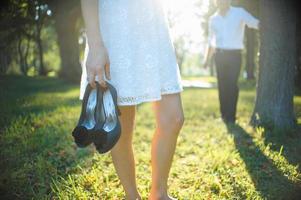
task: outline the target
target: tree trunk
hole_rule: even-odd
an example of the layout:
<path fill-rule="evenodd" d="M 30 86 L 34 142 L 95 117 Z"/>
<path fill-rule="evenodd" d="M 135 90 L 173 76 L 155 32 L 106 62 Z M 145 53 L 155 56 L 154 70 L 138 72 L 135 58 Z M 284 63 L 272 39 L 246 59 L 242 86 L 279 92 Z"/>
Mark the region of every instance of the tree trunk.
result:
<path fill-rule="evenodd" d="M 36 30 L 38 31 L 36 41 L 38 49 L 39 65 L 39 75 L 44 76 L 48 75 L 47 74 L 47 72 L 44 65 L 43 49 L 41 37 L 40 31 L 42 30 Z"/>
<path fill-rule="evenodd" d="M 255 79 L 255 66 L 256 51 L 257 43 L 256 32 L 254 29 L 246 28 L 246 68 L 247 78 L 248 80 L 252 80 Z M 243 5 L 253 16 L 258 17 L 259 5 L 259 1 L 257 0 L 249 1 L 251 0 L 244 0 L 242 3 Z"/>
<path fill-rule="evenodd" d="M 299 12 L 296 14 L 298 15 L 297 20 L 297 33 L 296 33 L 298 37 L 297 38 L 297 69 L 296 82 L 296 86 L 301 89 L 301 36 L 300 38 L 301 32 L 301 13 Z"/>
<path fill-rule="evenodd" d="M 0 48 L 0 75 L 2 75 L 6 74 L 6 73 L 8 69 L 12 59 L 11 58 L 11 52 L 10 47 L 2 47 L 4 48 Z"/>
<path fill-rule="evenodd" d="M 29 49 L 30 42 L 30 38 L 28 37 L 26 37 L 26 45 L 22 45 L 23 41 L 22 35 L 20 33 L 18 36 L 17 49 L 17 50 L 19 57 L 19 61 L 20 69 L 22 73 L 22 74 L 26 76 L 27 74 L 28 69 L 28 65 L 27 61 Z"/>
<path fill-rule="evenodd" d="M 79 49 L 78 36 L 79 32 L 76 26 L 77 21 L 80 16 L 80 4 L 76 1 L 63 1 L 56 4 L 55 11 L 55 26 L 57 34 L 60 53 L 61 63 L 61 69 L 59 73 L 59 76 L 71 82 L 79 83 L 81 74 L 80 56 Z"/>
<path fill-rule="evenodd" d="M 246 36 L 247 40 L 246 47 L 247 52 L 246 55 L 246 66 L 247 78 L 248 80 L 252 80 L 255 79 L 255 74 L 254 76 L 255 70 L 255 46 L 256 38 L 255 31 L 251 29 L 247 28 L 246 31 Z"/>
<path fill-rule="evenodd" d="M 25 53 L 24 58 L 24 66 L 26 69 L 26 74 L 27 76 L 28 67 L 29 69 L 28 62 L 28 58 L 30 46 L 30 39 L 31 38 L 27 37 L 27 41 L 25 49 L 25 51 L 24 55 Z"/>
<path fill-rule="evenodd" d="M 260 3 L 260 14 L 261 22 L 260 29 L 261 37 L 260 60 L 259 78 L 257 86 L 257 93 L 255 106 L 251 120 L 251 124 L 256 125 L 262 125 L 274 128 L 287 128 L 294 127 L 296 123 L 293 104 L 294 90 L 294 81 L 296 58 L 296 8 L 295 1 L 291 0 L 286 1 L 284 0 L 262 0 Z"/>
<path fill-rule="evenodd" d="M 215 63 L 213 58 L 211 58 L 209 62 L 210 76 L 215 76 Z"/>
<path fill-rule="evenodd" d="M 22 37 L 19 33 L 18 35 L 17 48 L 17 49 L 19 60 L 19 64 L 20 70 L 24 76 L 25 74 L 26 76 L 26 70 L 24 64 L 24 59 L 22 49 Z"/>
<path fill-rule="evenodd" d="M 42 40 L 41 38 L 41 34 L 43 26 L 43 18 L 44 18 L 41 13 L 41 8 L 39 7 L 37 10 L 37 12 L 38 20 L 35 20 L 36 31 L 35 36 L 36 37 L 35 39 L 37 46 L 38 50 L 39 66 L 39 75 L 44 76 L 48 75 L 44 65 L 44 60 L 43 53 L 44 55 Z M 37 4 L 36 6 L 40 6 L 41 5 Z"/>

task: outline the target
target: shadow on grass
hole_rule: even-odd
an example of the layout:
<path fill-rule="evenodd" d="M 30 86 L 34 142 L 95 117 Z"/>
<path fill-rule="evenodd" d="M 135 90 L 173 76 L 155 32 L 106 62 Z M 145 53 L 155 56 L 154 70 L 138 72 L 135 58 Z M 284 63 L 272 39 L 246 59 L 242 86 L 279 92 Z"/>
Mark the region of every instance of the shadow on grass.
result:
<path fill-rule="evenodd" d="M 93 155 L 87 150 L 76 151 L 71 133 L 73 126 L 73 119 L 78 117 L 68 113 L 64 114 L 75 107 L 80 106 L 81 103 L 77 97 L 72 97 L 64 96 L 64 92 L 67 92 L 76 88 L 76 85 L 69 84 L 57 78 L 25 77 L 20 76 L 0 76 L 0 107 L 1 105 L 0 134 L 0 199 L 40 199 L 48 197 L 51 199 L 51 184 L 53 178 L 62 177 L 66 177 L 74 171 L 79 170 L 77 166 Z M 49 93 L 48 99 L 40 99 L 39 93 Z M 57 108 L 62 108 L 61 113 L 57 113 Z M 51 95 L 58 92 L 63 93 L 61 97 L 60 94 Z"/>
<path fill-rule="evenodd" d="M 273 131 L 267 130 L 264 133 L 265 140 L 265 144 L 271 144 L 271 149 L 272 149 L 279 152 L 281 148 L 282 150 L 282 154 L 288 161 L 290 163 L 294 165 L 298 165 L 298 170 L 301 171 L 301 153 L 300 155 L 301 149 L 301 122 L 300 122 L 295 129 L 284 131 L 277 130 Z M 301 102 L 295 102 L 295 111 L 296 117 L 297 119 L 301 119 Z"/>
<path fill-rule="evenodd" d="M 42 77 L 35 77 L 13 76 L 0 76 L 0 105 L 2 114 L 0 120 L 0 132 L 2 132 L 5 127 L 9 127 L 12 121 L 17 117 L 22 117 L 27 116 L 30 114 L 37 114 L 43 112 L 48 112 L 52 111 L 60 105 L 70 105 L 74 106 L 79 105 L 80 101 L 75 98 L 61 98 L 57 96 L 55 100 L 49 98 L 47 105 L 29 105 L 33 98 L 35 94 L 44 93 L 65 92 L 75 88 L 75 85 L 69 84 L 62 80 L 56 78 Z"/>
<path fill-rule="evenodd" d="M 290 200 L 297 200 L 301 199 L 301 186 L 293 183 L 277 168 L 271 159 L 264 155 L 260 148 L 253 142 L 253 138 L 240 126 L 235 124 L 228 124 L 227 127 L 229 133 L 233 135 L 236 147 L 238 151 L 240 156 L 243 160 L 246 165 L 247 170 L 250 175 L 255 186 L 257 191 L 261 194 L 264 199 L 271 200 L 281 199 Z"/>
<path fill-rule="evenodd" d="M 301 154 L 300 156 L 301 148 L 301 124 L 299 124 L 294 130 L 290 130 L 285 132 L 281 131 L 266 131 L 264 132 L 265 138 L 265 145 L 271 144 L 270 148 L 275 151 L 282 151 L 282 155 L 287 159 L 289 163 L 294 165 L 298 165 L 298 171 L 301 171 Z M 300 155 L 298 156 L 295 155 Z"/>
<path fill-rule="evenodd" d="M 79 87 L 79 84 L 71 84 L 61 79 L 60 79 L 53 77 L 31 77 L 12 75 L 7 75 L 5 76 L 0 76 L 0 87 L 2 91 L 0 92 L 6 91 L 10 91 L 10 93 L 9 94 L 17 96 L 21 95 L 23 96 L 27 95 L 27 96 L 37 92 L 61 92 L 68 91 L 68 90 L 77 86 Z"/>

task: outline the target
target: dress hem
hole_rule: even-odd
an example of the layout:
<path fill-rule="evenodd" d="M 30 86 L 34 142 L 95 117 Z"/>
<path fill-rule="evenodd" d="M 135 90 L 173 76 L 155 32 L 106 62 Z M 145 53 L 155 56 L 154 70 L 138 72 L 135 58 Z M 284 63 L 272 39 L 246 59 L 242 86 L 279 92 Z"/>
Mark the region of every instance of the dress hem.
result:
<path fill-rule="evenodd" d="M 126 102 L 121 102 L 123 103 L 119 102 L 121 101 L 117 102 L 118 106 L 133 106 L 138 105 L 142 103 L 152 102 L 161 100 L 163 95 L 175 94 L 183 92 L 183 88 L 179 88 L 181 89 L 171 91 L 167 91 L 161 92 L 161 95 L 157 97 L 151 98 L 146 98 L 138 101 Z"/>
<path fill-rule="evenodd" d="M 149 102 L 158 101 L 162 99 L 162 95 L 166 95 L 170 94 L 181 93 L 183 90 L 183 86 L 180 84 L 176 84 L 178 85 L 164 87 L 162 88 L 160 94 L 154 95 L 148 94 L 140 96 L 129 97 L 125 97 L 119 96 L 117 100 L 117 105 L 120 106 L 131 106 L 138 105 L 145 102 Z M 81 91 L 79 96 L 79 100 L 83 100 L 84 92 L 85 88 L 84 85 L 90 84 L 87 82 L 84 83 L 81 83 Z"/>

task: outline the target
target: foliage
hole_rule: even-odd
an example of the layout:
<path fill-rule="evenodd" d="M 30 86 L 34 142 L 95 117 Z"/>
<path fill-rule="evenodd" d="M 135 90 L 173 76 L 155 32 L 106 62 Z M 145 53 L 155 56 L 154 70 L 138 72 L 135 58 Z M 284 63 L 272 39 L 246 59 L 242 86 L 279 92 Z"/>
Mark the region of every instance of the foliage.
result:
<path fill-rule="evenodd" d="M 78 72 L 80 68 L 79 61 L 79 56 L 77 52 L 64 57 L 59 53 L 66 52 L 71 52 L 78 47 L 77 29 L 72 29 L 74 24 L 76 24 L 81 15 L 80 11 L 79 0 L 60 1 L 56 0 L 23 0 L 19 1 L 13 0 L 5 0 L 1 1 L 0 24 L 2 28 L 0 32 L 0 74 L 12 74 L 35 75 L 40 75 L 44 76 L 50 73 L 55 76 L 61 69 L 61 59 L 65 63 L 69 63 L 68 67 L 64 64 L 62 68 L 66 68 L 70 71 L 70 75 L 78 78 L 78 74 L 72 74 L 72 72 Z M 59 36 L 67 36 L 66 42 L 72 41 L 73 46 L 69 46 L 58 41 Z M 64 26 L 62 27 L 54 26 L 59 22 L 63 20 Z M 61 46 L 67 46 L 62 52 Z"/>

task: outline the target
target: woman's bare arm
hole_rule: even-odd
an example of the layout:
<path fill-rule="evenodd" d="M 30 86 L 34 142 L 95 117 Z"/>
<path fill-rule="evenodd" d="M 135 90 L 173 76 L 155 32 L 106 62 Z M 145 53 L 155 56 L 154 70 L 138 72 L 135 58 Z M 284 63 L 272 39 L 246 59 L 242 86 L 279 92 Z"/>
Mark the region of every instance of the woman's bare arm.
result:
<path fill-rule="evenodd" d="M 102 39 L 101 34 L 99 27 L 99 23 L 98 6 L 98 0 L 81 0 L 82 13 L 85 25 L 87 37 L 88 37 L 89 47 L 93 47 L 92 48 L 95 46 L 99 47 L 100 46 L 104 46 Z"/>
<path fill-rule="evenodd" d="M 92 87 L 95 88 L 95 76 L 98 75 L 98 81 L 101 85 L 105 87 L 106 85 L 104 81 L 103 72 L 105 72 L 106 79 L 110 79 L 109 57 L 102 38 L 100 29 L 99 12 L 98 7 L 99 9 L 98 2 L 100 0 L 81 0 L 82 13 L 85 25 L 89 49 L 89 50 L 86 62 L 86 68 L 87 72 L 88 80 Z"/>

